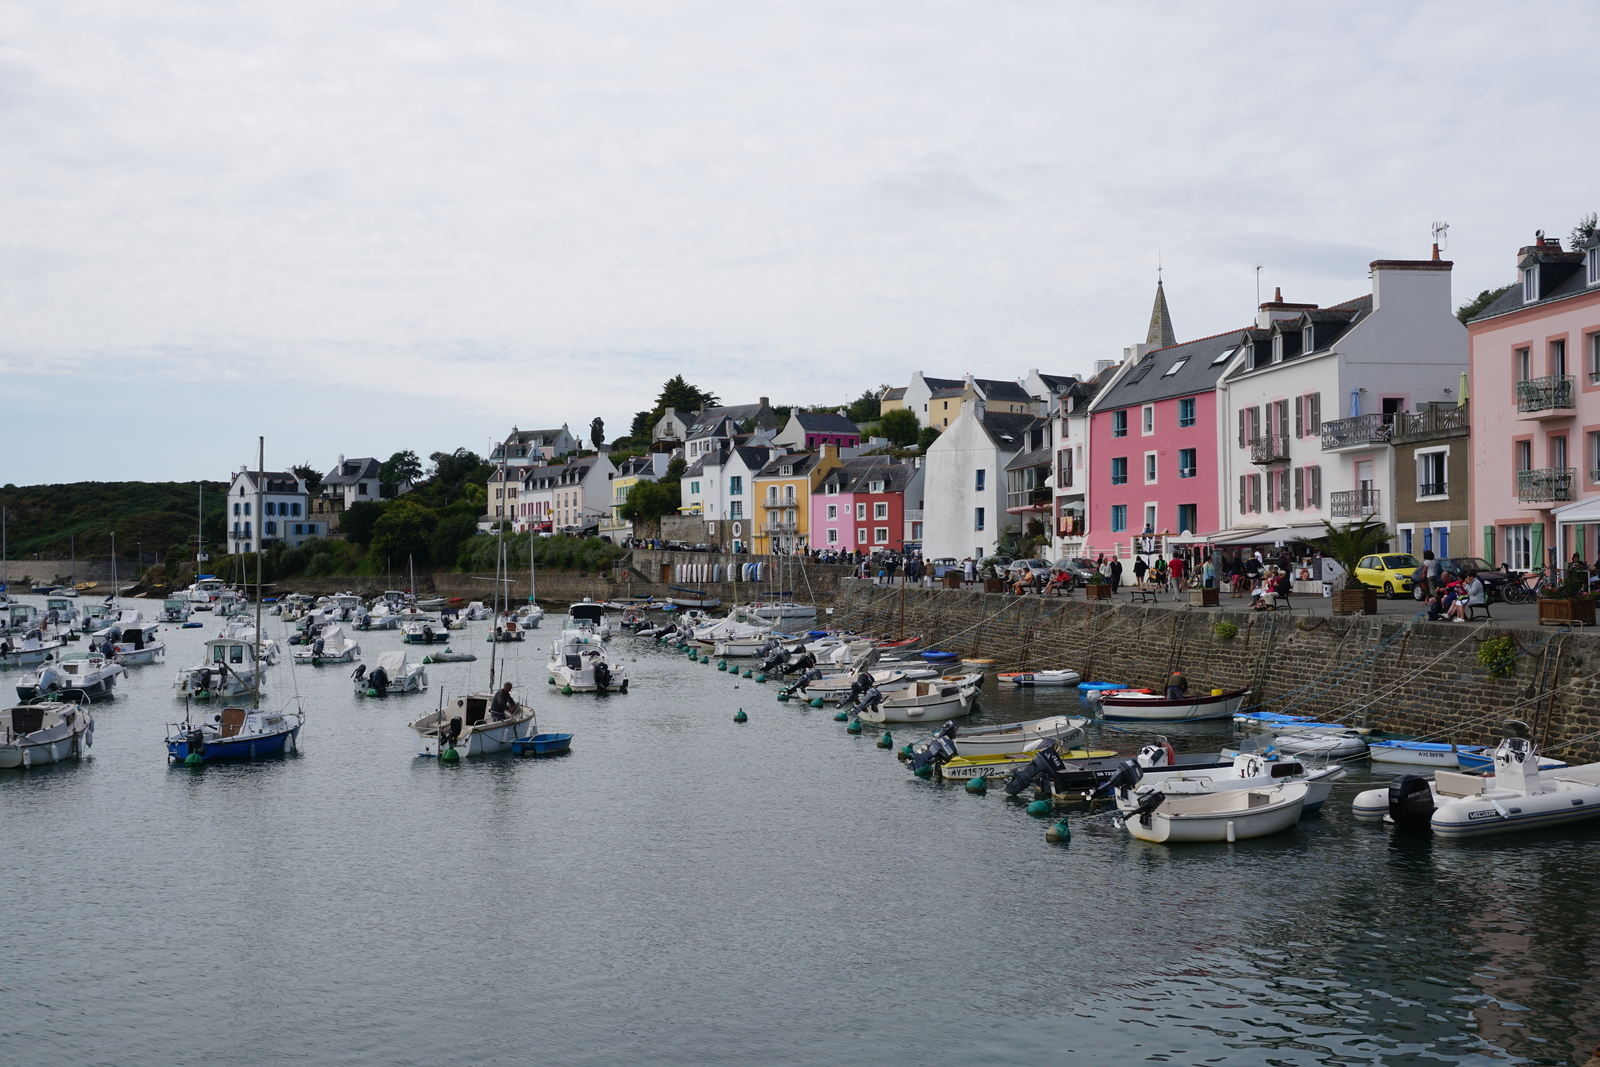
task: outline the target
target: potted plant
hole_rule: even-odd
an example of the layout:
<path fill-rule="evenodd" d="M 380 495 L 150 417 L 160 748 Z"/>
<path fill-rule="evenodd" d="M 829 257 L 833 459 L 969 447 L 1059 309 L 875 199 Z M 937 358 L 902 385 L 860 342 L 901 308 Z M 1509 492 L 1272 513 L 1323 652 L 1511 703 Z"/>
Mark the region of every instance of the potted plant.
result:
<path fill-rule="evenodd" d="M 985 593 L 1005 593 L 1006 586 L 1005 579 L 1001 577 L 992 557 L 984 559 L 981 574 Z"/>
<path fill-rule="evenodd" d="M 1548 621 L 1564 625 L 1594 626 L 1596 622 L 1596 601 L 1588 595 L 1584 576 L 1570 572 L 1562 582 L 1542 588 L 1538 602 L 1538 622 L 1542 625 Z"/>
<path fill-rule="evenodd" d="M 1089 575 L 1085 589 L 1086 600 L 1107 600 L 1111 598 L 1112 592 L 1110 584 L 1105 576 L 1095 570 Z"/>
<path fill-rule="evenodd" d="M 1315 542 L 1322 554 L 1338 563 L 1344 572 L 1342 587 L 1334 590 L 1332 608 L 1333 614 L 1377 614 L 1377 591 L 1364 586 L 1355 575 L 1356 567 L 1361 559 L 1381 550 L 1388 540 L 1387 530 L 1380 524 L 1365 520 L 1360 526 L 1351 521 L 1340 528 L 1325 520 L 1326 535 Z"/>

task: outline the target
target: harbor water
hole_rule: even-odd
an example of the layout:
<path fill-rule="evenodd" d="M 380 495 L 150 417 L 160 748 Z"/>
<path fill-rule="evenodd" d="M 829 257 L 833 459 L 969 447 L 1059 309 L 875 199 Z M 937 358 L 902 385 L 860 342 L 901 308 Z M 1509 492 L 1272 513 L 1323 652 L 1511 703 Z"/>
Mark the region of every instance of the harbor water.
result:
<path fill-rule="evenodd" d="M 1275 1064 L 1582 1064 L 1600 1037 L 1600 827 L 1454 843 L 1353 821 L 1348 800 L 1374 778 L 1362 765 L 1319 813 L 1283 835 L 1231 845 L 1172 847 L 1136 842 L 1104 817 L 1077 822 L 1068 844 L 1047 844 L 1047 825 L 993 788 L 986 797 L 912 776 L 870 729 L 851 737 L 828 709 L 776 702 L 775 690 L 626 635 L 615 638 L 633 682 L 628 694 L 562 696 L 546 684 L 545 657 L 557 618 L 507 651 L 505 674 L 538 709 L 540 729 L 574 732 L 572 753 L 548 760 L 495 757 L 452 764 L 422 758 L 406 722 L 445 697 L 488 686 L 486 623 L 452 634 L 452 647 L 483 659 L 431 667 L 428 693 L 382 700 L 355 696 L 349 666 L 289 667 L 271 670 L 266 705 L 302 700 L 309 716 L 297 754 L 252 764 L 169 766 L 161 738 L 183 711 L 170 683 L 218 626 L 204 613 L 205 629 L 164 628 L 166 664 L 132 669 L 113 702 L 97 705 L 93 755 L 78 763 L 0 774 L 6 962 L 0 969 L 0 1063 L 36 1067 L 178 1067 L 225 1064 L 454 1065 L 1081 1063 Z M 1080 710 L 1072 691 L 1001 692 L 990 677 L 975 724 Z M 1163 729 L 1179 749 L 1213 749 L 1236 736 L 1226 723 Z M 1129 752 L 1152 733 L 1092 727 L 1097 745 Z M 399 633 L 357 634 L 369 665 Z M 8 699 L 21 672 L 0 673 Z M 927 731 L 895 732 L 895 747 Z"/>

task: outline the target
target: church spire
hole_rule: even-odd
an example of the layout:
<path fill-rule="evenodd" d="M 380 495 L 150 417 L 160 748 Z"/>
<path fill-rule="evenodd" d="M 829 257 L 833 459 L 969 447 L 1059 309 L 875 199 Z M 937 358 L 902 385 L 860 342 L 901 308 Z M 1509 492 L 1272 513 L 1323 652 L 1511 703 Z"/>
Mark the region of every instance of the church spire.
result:
<path fill-rule="evenodd" d="M 1176 344 L 1176 336 L 1168 308 L 1163 285 L 1158 273 L 1158 283 L 1146 343 L 1153 347 L 1169 347 Z"/>

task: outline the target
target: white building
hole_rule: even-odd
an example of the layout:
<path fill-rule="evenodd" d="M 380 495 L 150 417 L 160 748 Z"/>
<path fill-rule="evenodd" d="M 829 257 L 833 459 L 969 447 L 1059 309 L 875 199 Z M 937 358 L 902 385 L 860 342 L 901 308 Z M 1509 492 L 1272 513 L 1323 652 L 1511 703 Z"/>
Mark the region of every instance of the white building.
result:
<path fill-rule="evenodd" d="M 1007 515 L 1007 465 L 1028 443 L 1028 432 L 1036 420 L 1030 414 L 986 412 L 983 401 L 964 404 L 959 415 L 929 447 L 925 462 L 923 552 L 926 558 L 982 558 L 992 554 L 1007 529 L 1021 527 L 1020 517 Z"/>
<path fill-rule="evenodd" d="M 902 402 L 904 407 L 915 414 L 921 426 L 939 426 L 941 421 L 936 414 L 930 414 L 930 401 L 934 392 L 952 393 L 957 396 L 967 386 L 964 379 L 927 378 L 920 370 L 912 374 L 911 383 L 905 389 Z"/>
<path fill-rule="evenodd" d="M 243 465 L 230 482 L 226 517 L 229 553 L 235 554 L 266 550 L 277 542 L 299 547 L 307 539 L 328 534 L 327 523 L 309 516 L 310 497 L 301 478 L 292 472 L 267 472 L 258 480 L 257 472 Z"/>
<path fill-rule="evenodd" d="M 1450 262 L 1437 260 L 1375 261 L 1370 265 L 1372 294 L 1326 308 L 1282 302 L 1281 294 L 1260 307 L 1255 327 L 1238 334 L 1239 347 L 1217 387 L 1221 512 L 1227 532 L 1212 543 L 1251 544 L 1320 535 L 1324 519 L 1337 523 L 1369 518 L 1395 530 L 1394 474 L 1389 440 L 1398 412 L 1425 408 L 1429 402 L 1454 403 L 1468 360 L 1467 330 L 1452 313 Z"/>
<path fill-rule="evenodd" d="M 523 431 L 515 427 L 508 437 L 491 451 L 489 462 L 498 464 L 502 462 L 509 467 L 518 468 L 536 465 L 564 456 L 579 450 L 582 443 L 572 435 L 567 425 L 563 424 L 560 428 Z"/>
<path fill-rule="evenodd" d="M 700 516 L 710 522 L 722 520 L 752 521 L 759 519 L 754 482 L 755 477 L 773 457 L 787 453 L 785 449 L 724 444 L 690 462 L 680 481 L 681 500 L 680 513 Z M 755 530 L 752 525 L 746 539 L 753 540 Z"/>
<path fill-rule="evenodd" d="M 318 491 L 318 511 L 329 510 L 335 513 L 341 512 L 356 502 L 390 499 L 411 489 L 413 484 L 404 480 L 397 486 L 383 486 L 380 481 L 381 462 L 373 457 L 361 457 L 349 459 L 340 454 L 336 467 L 323 478 Z"/>
<path fill-rule="evenodd" d="M 611 514 L 611 483 L 617 471 L 606 454 L 570 459 L 566 464 L 535 469 L 547 473 L 550 495 L 549 512 L 552 529 L 556 531 L 567 530 L 574 532 L 590 526 L 596 526 Z"/>
<path fill-rule="evenodd" d="M 1052 485 L 1055 496 L 1053 520 L 1056 558 L 1083 555 L 1089 510 L 1090 412 L 1093 400 L 1102 384 L 1115 374 L 1115 368 L 1107 368 L 1088 381 L 1075 381 L 1053 400 L 1052 417 L 1055 455 Z"/>

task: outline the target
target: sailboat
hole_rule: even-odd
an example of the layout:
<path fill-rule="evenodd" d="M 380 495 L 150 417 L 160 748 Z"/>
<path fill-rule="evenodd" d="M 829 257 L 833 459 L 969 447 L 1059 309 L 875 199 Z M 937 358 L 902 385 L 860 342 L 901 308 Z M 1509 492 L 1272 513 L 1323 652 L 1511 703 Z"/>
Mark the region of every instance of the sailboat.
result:
<path fill-rule="evenodd" d="M 571 734 L 538 734 L 534 708 L 512 698 L 504 710 L 495 710 L 493 703 L 496 693 L 498 660 L 496 642 L 491 649 L 488 691 L 462 695 L 408 724 L 422 742 L 422 755 L 450 761 L 512 750 L 519 753 L 525 750 L 540 754 L 552 754 L 570 748 Z M 504 543 L 502 525 L 497 533 L 496 606 L 498 610 Z"/>
<path fill-rule="evenodd" d="M 79 596 L 75 559 L 75 535 L 69 539 L 69 546 L 71 557 L 71 575 L 69 583 L 63 588 L 58 591 L 60 595 L 71 597 Z"/>
<path fill-rule="evenodd" d="M 203 717 L 197 724 L 187 713 L 184 723 L 170 724 L 166 742 L 169 760 L 192 764 L 228 759 L 253 759 L 294 750 L 305 717 L 303 710 L 273 712 L 260 707 L 263 662 L 261 605 L 262 553 L 258 550 L 255 600 L 256 616 L 252 640 L 251 707 L 227 707 Z M 233 662 L 243 662 L 243 639 L 223 637 L 206 642 L 216 665 L 222 669 L 225 680 Z M 257 490 L 264 491 L 264 437 L 259 440 Z"/>
<path fill-rule="evenodd" d="M 0 505 L 0 612 L 10 606 L 9 588 L 9 573 L 8 526 L 8 513 L 4 507 Z"/>

